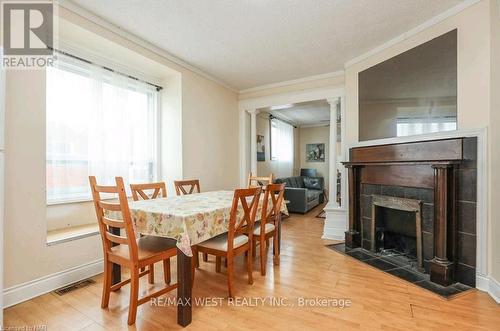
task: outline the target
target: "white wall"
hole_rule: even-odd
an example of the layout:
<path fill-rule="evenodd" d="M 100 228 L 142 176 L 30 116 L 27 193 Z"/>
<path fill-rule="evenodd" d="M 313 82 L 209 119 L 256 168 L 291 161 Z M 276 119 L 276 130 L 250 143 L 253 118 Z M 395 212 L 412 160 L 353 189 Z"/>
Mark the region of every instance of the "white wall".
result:
<path fill-rule="evenodd" d="M 6 129 L 6 190 L 10 193 L 6 196 L 5 239 L 5 287 L 7 288 L 88 263 L 100 259 L 102 255 L 100 238 L 96 236 L 48 247 L 46 246 L 47 216 L 57 218 L 62 222 L 72 222 L 72 218 L 81 217 L 70 212 L 71 206 L 57 206 L 48 213 L 45 201 L 45 72 L 24 70 L 7 72 Z M 238 115 L 237 94 L 211 80 L 188 70 L 110 31 L 60 7 L 60 16 L 94 34 L 96 39 L 104 38 L 110 49 L 97 49 L 98 52 L 113 51 L 113 47 L 121 47 L 122 51 L 115 53 L 113 59 L 118 62 L 126 56 L 132 66 L 140 72 L 158 73 L 161 84 L 173 94 L 163 96 L 165 100 L 176 99 L 177 105 L 169 103 L 173 109 L 181 107 L 182 114 L 170 124 L 182 133 L 182 147 L 178 150 L 170 150 L 162 161 L 162 168 L 167 170 L 170 164 L 177 164 L 172 169 L 185 177 L 200 177 L 203 190 L 232 189 L 238 185 Z M 168 142 L 168 136 L 164 136 L 163 143 Z"/>
<path fill-rule="evenodd" d="M 4 125 L 5 105 L 5 72 L 3 68 L 0 68 L 0 292 L 0 316 L 0 329 L 3 325 L 3 308 L 4 302 L 3 298 L 4 278 L 4 195 L 4 143 L 5 129 Z M 0 44 L 0 61 L 3 61 L 3 46 Z"/>
<path fill-rule="evenodd" d="M 346 99 L 346 141 L 355 143 L 358 139 L 358 73 L 375 65 L 454 29 L 458 29 L 458 125 L 460 129 L 484 127 L 489 124 L 490 100 L 490 49 L 489 0 L 485 0 L 437 24 L 392 46 L 351 65 L 345 69 Z"/>
<path fill-rule="evenodd" d="M 500 88 L 499 75 L 500 58 L 499 31 L 498 21 L 498 10 L 490 8 L 497 5 L 495 1 L 484 0 L 422 31 L 407 37 L 400 41 L 365 57 L 361 57 L 357 62 L 351 64 L 345 69 L 346 97 L 346 128 L 345 135 L 347 144 L 358 142 L 358 73 L 372 66 L 441 35 L 454 29 L 458 31 L 458 129 L 472 129 L 488 127 L 488 176 L 489 180 L 488 207 L 488 232 L 490 236 L 488 252 L 488 272 L 498 280 L 500 279 L 500 246 L 496 238 L 500 238 L 500 207 L 497 202 L 500 198 L 498 191 L 500 161 L 498 152 L 500 137 L 498 132 L 500 123 L 498 107 L 500 107 L 499 92 Z"/>
<path fill-rule="evenodd" d="M 201 189 L 205 191 L 223 189 L 231 190 L 238 186 L 239 178 L 239 132 L 238 103 L 236 93 L 229 90 L 190 72 L 184 72 L 182 88 L 182 112 L 183 178 L 199 178 Z"/>
<path fill-rule="evenodd" d="M 492 255 L 491 272 L 497 282 L 498 290 L 497 295 L 500 297 L 500 206 L 497 205 L 500 200 L 500 174 L 498 170 L 500 167 L 500 74 L 500 3 L 497 1 L 490 1 L 491 8 L 490 12 L 491 16 L 491 102 L 490 125 L 490 152 L 490 170 L 490 199 L 491 211 L 490 209 L 491 230 L 490 239 Z"/>
<path fill-rule="evenodd" d="M 320 127 L 303 127 L 298 130 L 300 131 L 299 138 L 299 142 L 300 168 L 305 168 L 316 169 L 319 177 L 324 177 L 325 181 L 325 188 L 329 188 L 329 168 L 330 146 L 329 142 L 330 132 L 330 126 L 322 126 Z M 306 145 L 314 143 L 325 143 L 325 162 L 306 162 Z"/>
<path fill-rule="evenodd" d="M 257 135 L 261 135 L 264 136 L 265 156 L 265 161 L 257 161 L 257 175 L 262 176 L 267 176 L 272 173 L 275 178 L 281 177 L 279 176 L 278 171 L 277 161 L 272 161 L 270 157 L 270 138 L 269 115 L 266 113 L 259 113 L 256 118 Z M 257 138 L 251 137 L 252 140 Z"/>

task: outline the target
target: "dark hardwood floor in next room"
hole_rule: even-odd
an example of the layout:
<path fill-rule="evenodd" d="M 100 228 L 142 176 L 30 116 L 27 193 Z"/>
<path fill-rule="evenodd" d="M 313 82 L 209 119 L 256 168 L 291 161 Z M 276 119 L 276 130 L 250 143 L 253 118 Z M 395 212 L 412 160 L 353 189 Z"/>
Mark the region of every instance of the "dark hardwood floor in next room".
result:
<path fill-rule="evenodd" d="M 254 307 L 240 307 L 228 306 L 226 302 L 220 307 L 193 307 L 193 323 L 186 330 L 246 330 L 250 329 L 287 330 L 332 330 L 338 328 L 345 330 L 358 329 L 375 330 L 384 329 L 407 330 L 496 330 L 500 324 L 500 307 L 486 294 L 479 291 L 473 291 L 449 301 L 355 260 L 335 252 L 324 246 L 332 241 L 321 240 L 323 220 L 315 217 L 321 210 L 317 208 L 306 215 L 293 215 L 283 222 L 283 243 L 281 253 L 281 266 L 273 268 L 271 254 L 268 259 L 267 277 L 260 277 L 258 259 L 254 259 L 254 286 L 248 286 L 243 257 L 237 260 L 235 283 L 236 296 L 248 298 L 265 297 L 285 297 L 291 302 L 300 297 L 315 298 L 347 298 L 353 302 L 350 308 L 311 308 L 258 306 Z M 111 294 L 109 309 L 101 310 L 100 305 L 102 275 L 94 277 L 96 284 L 72 291 L 62 296 L 52 293 L 38 297 L 5 310 L 3 326 L 47 325 L 48 330 L 155 330 L 182 329 L 176 323 L 176 309 L 172 307 L 154 307 L 146 304 L 139 307 L 135 326 L 127 327 L 128 295 L 128 285 L 116 293 Z M 212 256 L 207 264 L 200 259 L 201 270 L 197 270 L 193 292 L 195 297 L 223 297 L 227 295 L 225 268 L 220 275 L 216 271 Z M 156 273 L 157 286 L 161 286 L 162 272 L 159 264 Z M 141 289 L 152 288 L 144 277 Z M 176 269 L 172 267 L 174 280 Z"/>

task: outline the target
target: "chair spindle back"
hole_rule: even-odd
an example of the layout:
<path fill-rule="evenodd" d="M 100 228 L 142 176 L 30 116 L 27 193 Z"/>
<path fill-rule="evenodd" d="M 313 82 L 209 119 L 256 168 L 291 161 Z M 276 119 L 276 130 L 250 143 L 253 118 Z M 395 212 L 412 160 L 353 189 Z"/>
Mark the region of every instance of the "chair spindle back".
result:
<path fill-rule="evenodd" d="M 196 193 L 200 193 L 200 185 L 199 180 L 195 179 L 197 180 L 182 180 L 174 181 L 175 189 L 178 196 L 182 195 L 186 195 Z"/>
<path fill-rule="evenodd" d="M 127 245 L 129 248 L 130 258 L 133 262 L 138 260 L 137 245 L 126 194 L 124 183 L 122 177 L 115 177 L 116 186 L 106 186 L 98 185 L 95 176 L 89 176 L 89 180 L 90 184 L 101 237 L 103 245 L 104 254 L 110 253 L 113 246 L 120 245 Z M 101 193 L 112 194 L 117 194 L 118 198 L 118 202 L 110 202 L 107 197 L 104 201 L 101 196 Z"/>
<path fill-rule="evenodd" d="M 250 172 L 248 179 L 248 188 L 256 187 L 260 187 L 265 186 L 269 184 L 272 184 L 274 178 L 272 172 L 268 177 L 264 177 L 254 176 Z"/>
<path fill-rule="evenodd" d="M 281 207 L 284 200 L 284 192 L 285 184 L 271 184 L 266 186 L 266 190 L 264 194 L 263 205 L 261 212 L 261 235 L 265 235 L 265 224 L 273 220 L 276 227 L 281 218 Z"/>
<path fill-rule="evenodd" d="M 161 198 L 167 198 L 167 193 L 166 186 L 164 182 L 159 182 L 155 183 L 135 184 L 129 184 L 132 192 L 133 200 L 136 201 L 141 200 L 139 199 L 145 200 Z M 154 191 L 149 195 L 144 191 L 149 191 L 152 190 Z"/>
<path fill-rule="evenodd" d="M 253 188 L 239 189 L 235 190 L 230 215 L 228 231 L 228 251 L 233 248 L 233 241 L 235 236 L 245 233 L 248 233 L 250 243 L 252 239 L 252 233 L 259 202 L 262 189 L 258 186 Z M 248 201 L 250 197 L 251 199 L 250 204 Z"/>

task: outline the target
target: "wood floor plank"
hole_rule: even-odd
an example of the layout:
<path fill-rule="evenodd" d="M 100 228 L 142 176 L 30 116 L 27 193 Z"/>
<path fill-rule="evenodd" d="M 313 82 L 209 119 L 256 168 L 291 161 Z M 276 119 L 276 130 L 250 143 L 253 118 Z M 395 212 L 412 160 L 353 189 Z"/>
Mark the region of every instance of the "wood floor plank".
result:
<path fill-rule="evenodd" d="M 317 209 L 306 215 L 293 215 L 284 221 L 280 266 L 274 266 L 270 254 L 268 258 L 266 277 L 260 276 L 258 258 L 254 261 L 254 285 L 248 285 L 243 257 L 236 259 L 235 274 L 235 289 L 237 298 L 286 298 L 290 306 L 278 307 L 267 304 L 254 306 L 231 306 L 225 298 L 222 306 L 206 306 L 195 305 L 193 309 L 193 321 L 187 330 L 246 330 L 258 320 L 260 329 L 275 330 L 328 330 L 332 329 L 351 330 L 473 330 L 492 330 L 500 326 L 500 307 L 485 292 L 473 291 L 451 300 L 445 300 L 434 294 L 324 247 L 331 241 L 321 240 L 324 220 L 313 217 L 320 211 Z M 109 309 L 100 309 L 102 275 L 93 278 L 96 283 L 60 296 L 50 293 L 6 309 L 4 315 L 4 326 L 47 325 L 49 330 L 84 330 L 88 331 L 119 330 L 182 330 L 176 323 L 176 307 L 145 304 L 139 307 L 136 326 L 128 328 L 127 323 L 129 287 L 125 287 L 111 295 Z M 226 297 L 227 291 L 225 267 L 220 274 L 215 272 L 215 263 L 212 257 L 207 263 L 200 260 L 200 269 L 196 271 L 195 284 L 193 290 L 194 299 Z M 299 298 L 317 298 L 343 298 L 351 300 L 352 306 L 343 309 L 331 307 L 298 307 Z M 146 279 L 141 279 L 141 293 L 145 294 L 163 284 L 148 285 Z M 161 280 L 162 269 L 160 265 L 156 267 L 157 281 Z M 176 268 L 172 268 L 172 280 L 176 280 Z M 175 299 L 175 292 L 162 297 Z M 123 270 L 123 277 L 127 278 L 127 270 Z"/>

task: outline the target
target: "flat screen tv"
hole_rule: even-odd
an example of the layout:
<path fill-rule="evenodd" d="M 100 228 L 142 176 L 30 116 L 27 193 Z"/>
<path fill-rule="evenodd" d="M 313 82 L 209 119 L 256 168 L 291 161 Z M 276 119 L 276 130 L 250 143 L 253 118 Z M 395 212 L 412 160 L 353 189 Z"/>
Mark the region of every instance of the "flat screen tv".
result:
<path fill-rule="evenodd" d="M 402 136 L 416 135 L 457 129 L 457 30 L 453 30 L 363 71 L 359 73 L 358 79 L 359 89 L 359 140 L 362 141 Z"/>

